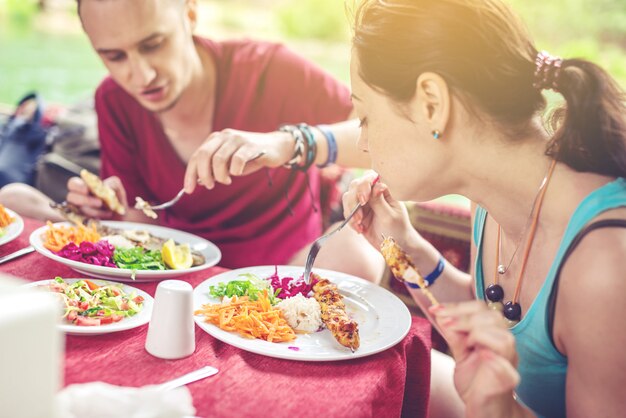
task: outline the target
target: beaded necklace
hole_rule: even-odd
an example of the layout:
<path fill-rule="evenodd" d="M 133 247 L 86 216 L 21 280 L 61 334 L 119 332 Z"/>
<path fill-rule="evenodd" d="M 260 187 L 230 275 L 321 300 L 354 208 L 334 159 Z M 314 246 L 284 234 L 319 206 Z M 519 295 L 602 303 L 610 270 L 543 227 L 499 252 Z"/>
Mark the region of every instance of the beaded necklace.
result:
<path fill-rule="evenodd" d="M 520 270 L 518 274 L 514 295 L 512 300 L 503 304 L 504 294 L 503 288 L 498 284 L 498 280 L 500 273 L 498 272 L 501 240 L 501 227 L 498 223 L 495 258 L 495 265 L 493 283 L 485 291 L 485 296 L 488 301 L 488 308 L 501 311 L 506 319 L 508 327 L 512 327 L 520 321 L 522 313 L 522 309 L 518 301 L 524 272 L 535 235 L 542 204 L 545 193 L 557 161 L 553 159 L 548 172 L 543 180 L 534 206 L 532 210 L 532 221 L 521 264 Z"/>

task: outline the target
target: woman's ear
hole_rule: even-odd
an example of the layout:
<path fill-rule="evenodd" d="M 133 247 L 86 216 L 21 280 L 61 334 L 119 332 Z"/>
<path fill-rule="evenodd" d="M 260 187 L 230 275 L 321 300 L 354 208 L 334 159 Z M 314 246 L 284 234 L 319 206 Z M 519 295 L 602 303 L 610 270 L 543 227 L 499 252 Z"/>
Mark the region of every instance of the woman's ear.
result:
<path fill-rule="evenodd" d="M 192 34 L 195 30 L 197 23 L 197 4 L 196 0 L 185 0 L 185 15 L 189 22 Z"/>
<path fill-rule="evenodd" d="M 451 99 L 447 83 L 442 77 L 435 73 L 429 72 L 424 72 L 418 78 L 416 84 L 416 90 L 412 104 L 413 112 L 418 112 L 418 114 L 414 114 L 418 120 L 423 121 L 436 139 L 445 136 L 445 131 L 450 117 Z"/>

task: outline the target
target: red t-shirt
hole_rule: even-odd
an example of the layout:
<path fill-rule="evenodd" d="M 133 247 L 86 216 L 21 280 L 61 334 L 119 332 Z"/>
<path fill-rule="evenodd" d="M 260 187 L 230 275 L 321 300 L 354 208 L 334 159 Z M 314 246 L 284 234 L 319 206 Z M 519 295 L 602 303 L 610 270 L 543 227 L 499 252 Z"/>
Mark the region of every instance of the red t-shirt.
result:
<path fill-rule="evenodd" d="M 307 187 L 307 175 L 301 172 L 290 178 L 291 171 L 285 168 L 265 169 L 244 177 L 234 177 L 231 186 L 218 184 L 212 191 L 199 186 L 192 195 L 184 195 L 180 202 L 158 216 L 162 225 L 196 234 L 217 244 L 224 255 L 220 265 L 230 268 L 285 263 L 299 250 L 321 233 L 320 186 L 319 171 L 314 166 L 307 172 L 312 194 Z M 352 108 L 349 90 L 320 69 L 278 44 L 245 40 L 241 41 L 217 42 L 198 39 L 215 58 L 217 65 L 217 97 L 213 129 L 219 131 L 228 128 L 258 132 L 272 132 L 285 123 L 331 123 L 346 120 Z M 138 195 L 151 202 L 162 202 L 170 199 L 182 188 L 186 165 L 177 155 L 154 114 L 146 110 L 111 79 L 107 77 L 97 89 L 95 101 L 98 120 L 102 162 L 101 176 L 105 178 L 114 175 L 120 177 L 126 189 L 130 205 Z"/>

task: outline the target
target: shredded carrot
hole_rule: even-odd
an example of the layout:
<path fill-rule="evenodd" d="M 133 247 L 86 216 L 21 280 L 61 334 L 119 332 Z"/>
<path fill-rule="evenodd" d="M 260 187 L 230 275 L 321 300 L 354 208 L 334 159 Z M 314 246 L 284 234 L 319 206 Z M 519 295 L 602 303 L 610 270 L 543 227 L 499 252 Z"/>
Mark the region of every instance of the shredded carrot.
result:
<path fill-rule="evenodd" d="M 272 342 L 284 342 L 294 340 L 296 336 L 294 330 L 289 326 L 278 308 L 272 308 L 268 297 L 267 290 L 263 291 L 263 296 L 259 296 L 258 301 L 250 301 L 248 296 L 240 297 L 235 296 L 232 301 L 219 304 L 208 304 L 195 311 L 195 315 L 203 315 L 206 321 L 214 324 L 226 331 L 236 331 L 243 337 L 252 339 L 257 338 Z"/>
<path fill-rule="evenodd" d="M 49 220 L 47 223 L 48 228 L 42 237 L 44 242 L 44 247 L 52 251 L 57 252 L 71 242 L 75 243 L 77 245 L 85 241 L 94 243 L 100 241 L 100 235 L 97 231 L 96 224 L 91 224 L 88 226 L 81 225 L 75 226 L 54 226 Z"/>
<path fill-rule="evenodd" d="M 0 205 L 0 228 L 5 227 L 12 223 L 14 220 L 5 209 L 5 208 L 1 203 Z"/>

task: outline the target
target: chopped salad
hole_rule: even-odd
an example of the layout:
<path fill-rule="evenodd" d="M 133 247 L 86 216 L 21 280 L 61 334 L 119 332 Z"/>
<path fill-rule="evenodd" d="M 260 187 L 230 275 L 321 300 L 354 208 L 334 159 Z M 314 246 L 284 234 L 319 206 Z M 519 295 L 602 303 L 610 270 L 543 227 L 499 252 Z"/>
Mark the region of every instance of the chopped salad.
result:
<path fill-rule="evenodd" d="M 209 286 L 209 296 L 222 299 L 222 303 L 203 305 L 195 314 L 204 316 L 206 321 L 210 322 L 227 331 L 236 331 L 246 338 L 259 338 L 271 342 L 285 342 L 295 339 L 295 332 L 308 333 L 322 330 L 321 307 L 315 298 L 309 298 L 309 294 L 319 277 L 313 276 L 310 285 L 305 283 L 303 277 L 279 277 L 277 265 L 273 274 L 265 279 L 251 273 L 239 274 L 238 279 Z"/>
<path fill-rule="evenodd" d="M 66 321 L 79 326 L 96 326 L 110 324 L 135 315 L 142 310 L 144 301 L 143 297 L 134 293 L 128 294 L 123 290 L 122 285 L 109 283 L 101 286 L 88 279 L 82 279 L 70 284 L 60 277 L 56 277 L 48 286 L 51 291 L 59 294 L 62 298 L 64 305 L 64 312 L 63 317 Z"/>
<path fill-rule="evenodd" d="M 227 282 L 223 282 L 210 287 L 210 296 L 220 298 L 238 296 L 247 296 L 253 301 L 257 300 L 259 296 L 266 290 L 271 304 L 275 305 L 283 299 L 294 297 L 299 294 L 307 298 L 317 280 L 314 274 L 310 284 L 306 284 L 302 276 L 297 278 L 291 277 L 279 277 L 277 267 L 275 267 L 275 273 L 264 279 L 250 273 L 239 274 L 240 280 L 234 280 Z"/>

